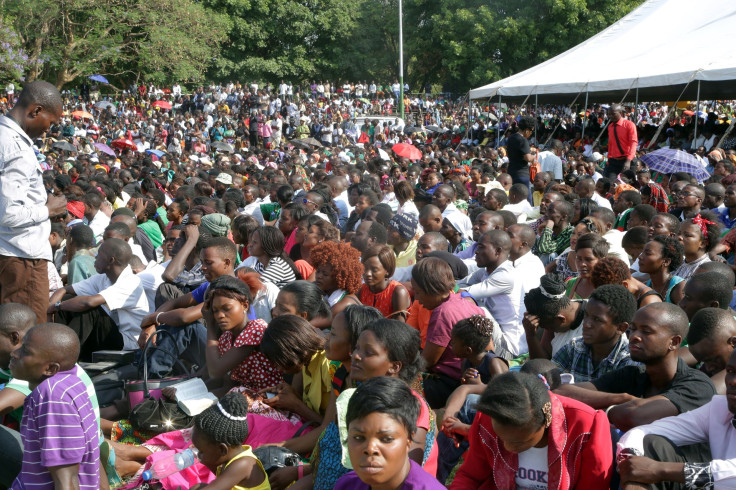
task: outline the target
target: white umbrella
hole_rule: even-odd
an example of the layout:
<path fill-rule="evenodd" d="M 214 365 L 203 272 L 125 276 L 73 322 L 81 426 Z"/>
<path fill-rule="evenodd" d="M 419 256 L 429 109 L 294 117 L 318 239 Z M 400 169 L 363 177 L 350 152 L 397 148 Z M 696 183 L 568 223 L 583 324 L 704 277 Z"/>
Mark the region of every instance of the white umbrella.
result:
<path fill-rule="evenodd" d="M 385 161 L 390 161 L 390 157 L 387 152 L 382 149 L 379 148 L 378 151 L 380 158 Z"/>

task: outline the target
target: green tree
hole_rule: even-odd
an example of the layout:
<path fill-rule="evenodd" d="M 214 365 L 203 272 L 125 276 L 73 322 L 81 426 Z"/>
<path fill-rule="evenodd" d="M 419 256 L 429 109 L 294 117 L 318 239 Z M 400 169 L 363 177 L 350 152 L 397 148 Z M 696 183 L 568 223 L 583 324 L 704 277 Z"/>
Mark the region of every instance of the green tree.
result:
<path fill-rule="evenodd" d="M 517 73 L 559 54 L 592 36 L 621 18 L 643 2 L 643 0 L 526 0 L 522 2 L 503 0 L 404 0 L 404 18 L 405 56 L 408 60 L 407 73 L 412 84 L 440 83 L 449 91 L 464 92 L 474 87 Z"/>
<path fill-rule="evenodd" d="M 28 71 L 34 69 L 40 61 L 29 56 L 22 46 L 21 39 L 12 27 L 0 19 L 0 83 L 13 82 L 19 82 L 24 80 L 24 74 Z"/>
<path fill-rule="evenodd" d="M 44 61 L 27 75 L 29 79 L 41 77 L 51 80 L 59 87 L 76 79 L 98 73 L 103 74 L 121 82 L 132 79 L 162 83 L 177 80 L 183 82 L 202 79 L 207 66 L 217 54 L 229 24 L 225 17 L 208 10 L 194 0 L 158 0 L 154 1 L 124 0 L 14 0 L 4 4 L 5 14 L 12 22 L 30 56 Z"/>
<path fill-rule="evenodd" d="M 227 33 L 228 39 L 209 74 L 213 79 L 224 80 L 232 79 L 270 81 L 276 82 L 282 79 L 298 81 L 316 77 L 326 77 L 335 74 L 341 50 L 355 27 L 356 10 L 353 4 L 337 0 L 203 0 L 206 6 L 229 17 L 233 25 Z"/>

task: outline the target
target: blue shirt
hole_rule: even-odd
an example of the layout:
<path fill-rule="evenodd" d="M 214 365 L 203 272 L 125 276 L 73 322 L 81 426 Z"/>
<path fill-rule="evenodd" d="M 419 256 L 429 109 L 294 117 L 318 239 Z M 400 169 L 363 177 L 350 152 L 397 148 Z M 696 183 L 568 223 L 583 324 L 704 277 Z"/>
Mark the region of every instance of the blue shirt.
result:
<path fill-rule="evenodd" d="M 736 226 L 736 219 L 730 219 L 729 214 L 729 208 L 726 208 L 722 210 L 711 210 L 717 212 L 719 217 L 725 228 L 729 230 Z"/>
<path fill-rule="evenodd" d="M 206 280 L 204 283 L 191 292 L 193 299 L 199 304 L 204 302 L 205 295 L 210 283 Z"/>

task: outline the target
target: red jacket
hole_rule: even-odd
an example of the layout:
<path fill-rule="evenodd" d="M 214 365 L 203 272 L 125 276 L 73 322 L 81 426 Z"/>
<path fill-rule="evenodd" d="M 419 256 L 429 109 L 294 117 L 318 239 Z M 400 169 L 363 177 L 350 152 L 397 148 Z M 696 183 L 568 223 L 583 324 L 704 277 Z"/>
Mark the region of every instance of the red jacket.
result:
<path fill-rule="evenodd" d="M 549 463 L 548 486 L 550 490 L 568 490 L 576 488 L 582 490 L 608 490 L 613 470 L 613 453 L 609 423 L 604 413 L 575 400 L 550 393 L 552 404 L 552 422 L 548 435 L 548 459 Z M 507 451 L 493 431 L 491 417 L 478 412 L 472 425 L 469 436 L 470 447 L 465 461 L 458 471 L 450 487 L 451 490 L 482 489 L 516 490 L 515 477 L 518 467 L 518 454 Z"/>

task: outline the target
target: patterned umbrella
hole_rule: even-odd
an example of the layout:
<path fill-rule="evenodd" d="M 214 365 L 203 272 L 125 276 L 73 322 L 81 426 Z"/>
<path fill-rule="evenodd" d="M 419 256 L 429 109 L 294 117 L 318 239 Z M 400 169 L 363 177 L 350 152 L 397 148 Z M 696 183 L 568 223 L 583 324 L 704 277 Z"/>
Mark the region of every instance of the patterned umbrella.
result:
<path fill-rule="evenodd" d="M 641 156 L 640 160 L 646 164 L 649 169 L 664 174 L 672 174 L 678 172 L 684 172 L 692 175 L 700 182 L 707 180 L 710 176 L 701 163 L 696 157 L 682 150 L 670 149 L 660 149 Z"/>

